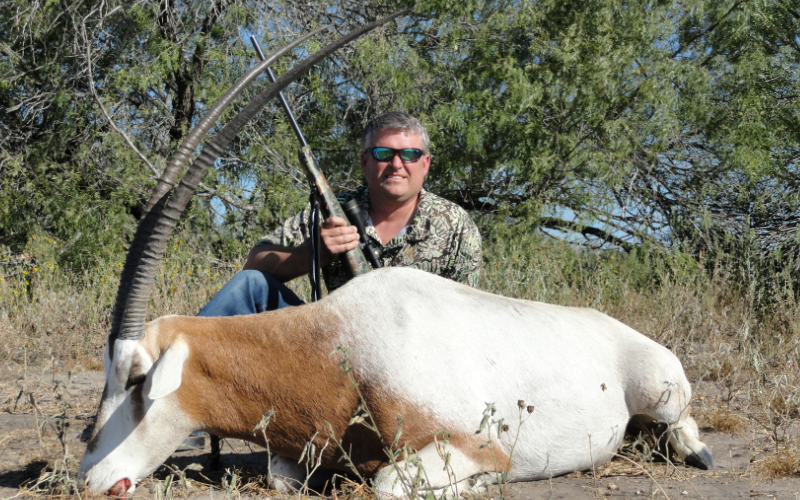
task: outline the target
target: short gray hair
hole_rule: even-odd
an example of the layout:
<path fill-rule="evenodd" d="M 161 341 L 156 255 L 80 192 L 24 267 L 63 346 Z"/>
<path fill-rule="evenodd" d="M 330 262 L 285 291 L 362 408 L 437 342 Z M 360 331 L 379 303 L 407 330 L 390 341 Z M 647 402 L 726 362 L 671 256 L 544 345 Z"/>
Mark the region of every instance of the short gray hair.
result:
<path fill-rule="evenodd" d="M 371 146 L 371 139 L 374 134 L 382 130 L 389 129 L 401 129 L 413 133 L 422 139 L 424 153 L 428 153 L 430 148 L 430 142 L 428 134 L 424 126 L 418 119 L 407 113 L 396 111 L 380 115 L 372 119 L 367 125 L 362 134 L 362 151 L 367 151 Z"/>

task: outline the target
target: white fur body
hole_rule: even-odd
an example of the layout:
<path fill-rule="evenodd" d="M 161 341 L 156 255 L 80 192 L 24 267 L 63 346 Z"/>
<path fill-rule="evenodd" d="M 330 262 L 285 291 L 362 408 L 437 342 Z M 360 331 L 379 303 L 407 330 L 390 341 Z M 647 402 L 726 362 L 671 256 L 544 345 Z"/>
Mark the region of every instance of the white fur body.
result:
<path fill-rule="evenodd" d="M 331 296 L 324 307 L 331 312 L 345 310 L 346 331 L 333 343 L 351 348 L 351 364 L 368 380 L 392 394 L 435 415 L 442 429 L 475 433 L 487 403 L 494 403 L 498 411 L 494 418 L 511 426 L 500 442 L 509 455 L 519 427 L 520 437 L 512 458 L 511 480 L 535 480 L 583 469 L 608 461 L 621 445 L 627 423 L 633 414 L 643 414 L 676 423 L 691 400 L 691 389 L 678 359 L 667 349 L 620 322 L 593 309 L 565 307 L 506 298 L 471 289 L 424 273 L 398 269 L 372 273 Z M 530 418 L 520 427 L 518 399 L 536 408 Z"/>
<path fill-rule="evenodd" d="M 354 409 L 345 385 L 334 386 L 339 358 L 328 353 L 341 346 L 350 350 L 349 358 L 371 410 L 393 423 L 400 412 L 408 423 L 402 438 L 414 441 L 432 489 L 451 486 L 454 478 L 443 471 L 442 456 L 449 451 L 456 482 L 485 471 L 493 479 L 512 462 L 507 479 L 517 481 L 541 479 L 597 466 L 611 459 L 622 441 L 628 421 L 635 414 L 671 424 L 670 441 L 681 457 L 698 454 L 710 457 L 689 414 L 691 390 L 680 363 L 670 351 L 618 321 L 596 311 L 511 299 L 484 293 L 424 272 L 399 267 L 370 272 L 316 303 L 261 315 L 226 318 L 192 318 L 196 325 L 217 325 L 246 333 L 243 339 L 261 338 L 260 325 L 298 325 L 286 343 L 272 348 L 269 337 L 241 348 L 232 340 L 218 346 L 239 360 L 262 348 L 263 366 L 246 366 L 274 400 L 259 402 L 259 415 L 274 408 L 277 420 L 270 424 L 272 451 L 295 460 L 312 433 L 326 430 L 325 422 L 337 419 L 343 432 Z M 80 469 L 92 489 L 104 491 L 126 476 L 135 484 L 152 471 L 191 430 L 199 429 L 246 438 L 213 420 L 245 418 L 235 401 L 263 398 L 257 394 L 236 395 L 238 382 L 217 391 L 197 392 L 197 379 L 203 376 L 196 346 L 189 331 L 158 347 L 162 321 L 171 321 L 168 317 L 148 324 L 142 341 L 117 341 L 95 434 Z M 136 363 L 147 376 L 143 397 L 149 410 L 134 432 L 118 425 L 106 430 L 117 414 L 126 412 L 121 386 L 133 375 L 124 373 L 126 350 L 148 359 Z M 510 427 L 499 439 L 493 426 L 493 448 L 502 463 L 493 463 L 476 448 L 489 437 L 485 430 L 479 439 L 475 434 L 489 402 L 498 408 L 492 419 Z M 137 444 L 125 449 L 130 459 L 148 466 L 118 478 L 120 451 L 107 444 L 109 433 L 137 433 Z M 398 482 L 395 467 L 382 467 L 375 478 L 378 491 L 396 496 L 408 493 Z M 339 395 L 319 408 L 295 391 L 314 391 L 315 376 Z M 199 410 L 184 408 L 188 404 L 210 409 L 218 399 L 233 402 L 222 405 L 224 415 L 197 417 Z M 283 361 L 296 355 L 297 373 L 275 372 L 271 359 Z M 434 444 L 436 430 L 447 430 L 461 439 L 446 446 Z M 312 320 L 279 323 L 281 319 L 300 312 Z M 258 420 L 251 416 L 239 426 L 249 434 Z M 279 439 L 299 429 L 311 429 L 286 443 Z M 223 386 L 223 377 L 204 381 L 202 387 Z M 532 415 L 518 406 L 519 399 L 535 407 Z M 337 467 L 337 457 L 331 455 L 323 465 Z M 385 444 L 392 440 L 391 431 L 382 437 Z M 144 345 L 140 352 L 126 345 Z M 287 464 L 282 470 L 298 469 Z"/>

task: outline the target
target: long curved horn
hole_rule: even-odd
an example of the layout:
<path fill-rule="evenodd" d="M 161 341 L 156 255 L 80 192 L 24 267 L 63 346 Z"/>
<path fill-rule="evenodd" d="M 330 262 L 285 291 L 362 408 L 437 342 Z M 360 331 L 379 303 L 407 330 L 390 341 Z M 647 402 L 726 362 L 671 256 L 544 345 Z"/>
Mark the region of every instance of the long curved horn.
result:
<path fill-rule="evenodd" d="M 203 149 L 166 203 L 167 194 L 162 195 L 141 221 L 128 255 L 129 260 L 133 252 L 141 256 L 130 281 L 127 299 L 119 306 L 120 321 L 112 323 L 112 329 L 109 340 L 112 345 L 116 338 L 136 340 L 143 337 L 146 310 L 157 267 L 167 243 L 182 213 L 204 175 L 245 124 L 256 115 L 265 104 L 276 97 L 278 93 L 317 63 L 351 41 L 409 11 L 405 9 L 384 18 L 364 26 L 338 39 L 312 55 L 284 74 L 257 96 L 210 141 L 204 145 Z M 113 344 L 108 353 L 113 356 Z M 113 327 L 116 324 L 120 326 L 116 332 Z M 266 60 L 257 67 L 266 66 Z M 123 281 L 117 298 L 122 292 Z M 188 156 L 192 153 L 179 153 Z"/>
<path fill-rule="evenodd" d="M 112 338 L 117 336 L 129 294 L 130 287 L 142 256 L 144 246 L 150 238 L 153 225 L 152 218 L 146 223 L 147 216 L 160 200 L 164 201 L 176 183 L 177 178 L 189 161 L 193 152 L 222 113 L 241 92 L 276 60 L 314 35 L 330 27 L 324 26 L 296 39 L 272 53 L 263 61 L 237 80 L 234 84 L 209 110 L 184 139 L 168 165 L 160 177 L 147 204 L 130 246 L 120 278 L 120 282 L 113 312 L 110 334 Z"/>
<path fill-rule="evenodd" d="M 143 212 L 149 212 L 157 202 L 175 186 L 178 177 L 188 162 L 192 154 L 213 125 L 222 113 L 239 94 L 258 76 L 279 58 L 311 37 L 331 27 L 330 25 L 321 27 L 293 40 L 288 44 L 274 52 L 237 80 L 231 88 L 223 94 L 195 127 L 187 134 L 170 162 L 160 177 Z"/>

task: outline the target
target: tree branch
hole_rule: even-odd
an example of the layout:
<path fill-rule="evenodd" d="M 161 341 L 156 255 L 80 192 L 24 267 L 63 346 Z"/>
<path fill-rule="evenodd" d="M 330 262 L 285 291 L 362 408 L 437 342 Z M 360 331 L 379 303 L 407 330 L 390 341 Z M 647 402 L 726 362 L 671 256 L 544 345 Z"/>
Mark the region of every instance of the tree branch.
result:
<path fill-rule="evenodd" d="M 201 182 L 197 186 L 202 189 L 210 196 L 216 196 L 233 206 L 241 210 L 249 212 L 256 212 L 260 209 L 254 205 L 245 203 L 232 197 L 226 193 L 221 193 L 216 189 L 210 188 Z"/>
<path fill-rule="evenodd" d="M 137 147 L 133 143 L 129 137 L 119 128 L 115 124 L 102 104 L 96 91 L 92 75 L 93 73 L 91 51 L 90 49 L 91 45 L 88 39 L 86 27 L 86 20 L 96 11 L 92 10 L 82 21 L 81 26 L 82 28 L 81 33 L 86 49 L 87 71 L 87 76 L 91 93 L 95 102 L 99 107 L 103 115 L 113 130 L 119 134 L 125 142 L 150 169 L 156 177 L 160 177 L 160 172 L 155 167 Z"/>
<path fill-rule="evenodd" d="M 631 253 L 635 247 L 631 244 L 623 240 L 604 230 L 591 226 L 586 226 L 572 222 L 568 222 L 560 219 L 549 217 L 540 218 L 540 226 L 552 229 L 567 230 L 580 233 L 584 236 L 593 236 L 601 239 L 605 242 L 613 244 L 621 248 L 627 253 Z"/>

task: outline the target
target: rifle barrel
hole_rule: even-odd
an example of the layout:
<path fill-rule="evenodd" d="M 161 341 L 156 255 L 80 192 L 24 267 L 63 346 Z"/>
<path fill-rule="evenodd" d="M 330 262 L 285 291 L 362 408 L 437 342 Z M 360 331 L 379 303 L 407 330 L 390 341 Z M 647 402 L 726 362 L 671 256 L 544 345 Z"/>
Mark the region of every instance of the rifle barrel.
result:
<path fill-rule="evenodd" d="M 308 144 L 289 106 L 288 102 L 282 92 L 279 92 L 279 98 L 285 112 L 290 122 L 292 128 L 302 146 L 307 146 Z M 251 35 L 250 39 L 260 59 L 263 61 L 265 56 L 255 35 Z M 275 82 L 276 78 L 271 68 L 267 68 L 267 74 L 271 82 Z"/>

